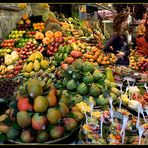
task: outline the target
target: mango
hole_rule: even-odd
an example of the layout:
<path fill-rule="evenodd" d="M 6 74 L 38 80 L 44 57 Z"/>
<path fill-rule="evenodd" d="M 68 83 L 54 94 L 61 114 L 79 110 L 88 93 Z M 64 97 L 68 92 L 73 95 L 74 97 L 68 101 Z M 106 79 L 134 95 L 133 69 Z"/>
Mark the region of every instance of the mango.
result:
<path fill-rule="evenodd" d="M 24 128 L 30 126 L 31 124 L 31 117 L 30 117 L 28 112 L 26 111 L 21 111 L 17 113 L 17 121 L 20 127 Z"/>
<path fill-rule="evenodd" d="M 27 143 L 32 143 L 34 140 L 35 139 L 34 136 L 30 130 L 25 130 L 22 132 L 20 137 L 22 142 Z"/>
<path fill-rule="evenodd" d="M 53 107 L 57 105 L 57 99 L 55 95 L 52 91 L 49 91 L 48 95 L 46 97 L 48 101 L 48 105 L 51 107 Z"/>
<path fill-rule="evenodd" d="M 57 139 L 61 138 L 64 134 L 64 130 L 65 131 L 63 126 L 58 126 L 60 125 L 53 127 L 50 132 L 50 137 L 53 139 Z"/>
<path fill-rule="evenodd" d="M 7 138 L 10 139 L 14 140 L 19 136 L 20 132 L 21 131 L 16 130 L 16 129 L 12 127 L 10 128 L 9 128 L 8 132 L 6 134 Z"/>
<path fill-rule="evenodd" d="M 37 142 L 40 143 L 49 141 L 49 134 L 45 131 L 40 131 L 37 136 L 36 139 Z"/>
<path fill-rule="evenodd" d="M 68 108 L 63 102 L 59 102 L 58 104 L 58 108 L 62 116 L 62 117 L 66 117 L 69 113 L 69 109 Z"/>
<path fill-rule="evenodd" d="M 41 113 L 46 111 L 48 107 L 48 102 L 46 98 L 42 96 L 39 96 L 35 98 L 34 103 L 34 108 L 35 112 L 41 112 Z"/>
<path fill-rule="evenodd" d="M 57 108 L 49 108 L 47 112 L 47 118 L 50 123 L 55 125 L 56 124 L 59 122 L 60 119 L 61 121 L 62 117 L 62 116 L 60 112 Z"/>
<path fill-rule="evenodd" d="M 64 119 L 64 126 L 66 130 L 67 131 L 71 131 L 77 127 L 78 123 L 76 120 L 76 119 L 68 117 Z"/>

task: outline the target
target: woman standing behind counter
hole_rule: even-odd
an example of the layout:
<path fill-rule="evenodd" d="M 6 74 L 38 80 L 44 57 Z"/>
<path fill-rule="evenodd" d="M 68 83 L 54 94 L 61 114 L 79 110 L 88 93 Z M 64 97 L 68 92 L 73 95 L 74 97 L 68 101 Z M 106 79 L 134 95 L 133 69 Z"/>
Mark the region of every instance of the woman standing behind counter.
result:
<path fill-rule="evenodd" d="M 130 53 L 130 51 L 128 47 L 126 36 L 127 24 L 127 15 L 121 13 L 121 14 L 116 15 L 116 16 L 113 21 L 113 29 L 114 33 L 112 35 L 110 39 L 107 43 L 104 48 L 103 47 L 104 52 L 108 52 L 116 54 L 116 63 L 114 64 L 119 65 L 123 65 L 128 66 L 129 64 L 129 59 L 128 57 Z"/>

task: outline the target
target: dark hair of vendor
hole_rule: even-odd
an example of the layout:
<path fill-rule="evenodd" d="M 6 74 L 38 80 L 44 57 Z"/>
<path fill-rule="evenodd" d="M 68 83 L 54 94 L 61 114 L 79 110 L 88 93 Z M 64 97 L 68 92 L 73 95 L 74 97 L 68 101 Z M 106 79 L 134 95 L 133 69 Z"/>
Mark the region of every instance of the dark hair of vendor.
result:
<path fill-rule="evenodd" d="M 126 21 L 127 19 L 127 15 L 123 13 L 120 13 L 116 15 L 113 21 L 113 31 L 115 32 L 119 35 L 121 30 L 121 26 L 122 22 Z"/>

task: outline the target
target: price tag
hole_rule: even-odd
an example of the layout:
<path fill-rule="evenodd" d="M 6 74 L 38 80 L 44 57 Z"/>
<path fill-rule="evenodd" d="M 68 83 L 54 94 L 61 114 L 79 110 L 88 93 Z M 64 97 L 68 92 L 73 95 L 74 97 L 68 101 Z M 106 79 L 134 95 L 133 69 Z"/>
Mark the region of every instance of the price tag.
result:
<path fill-rule="evenodd" d="M 138 73 L 133 74 L 136 76 L 137 76 L 140 74 Z"/>
<path fill-rule="evenodd" d="M 135 83 L 136 80 L 130 77 L 124 77 L 123 81 L 127 81 Z"/>

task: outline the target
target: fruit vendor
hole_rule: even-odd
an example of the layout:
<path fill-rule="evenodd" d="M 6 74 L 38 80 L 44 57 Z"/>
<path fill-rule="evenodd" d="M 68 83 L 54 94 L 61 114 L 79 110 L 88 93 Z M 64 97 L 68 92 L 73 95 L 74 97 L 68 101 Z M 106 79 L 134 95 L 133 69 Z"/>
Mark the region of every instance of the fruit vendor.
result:
<path fill-rule="evenodd" d="M 145 31 L 146 29 L 144 36 L 140 37 L 136 39 L 137 50 L 139 53 L 143 53 L 143 54 L 148 56 L 148 16 L 147 19 L 145 23 Z"/>
<path fill-rule="evenodd" d="M 113 23 L 113 30 L 114 32 L 111 37 L 107 43 L 104 47 L 104 49 L 103 47 L 104 52 L 107 52 L 116 54 L 116 65 L 124 65 L 128 66 L 129 64 L 129 59 L 128 57 L 130 53 L 130 51 L 128 47 L 126 36 L 126 33 L 125 35 L 127 28 L 127 15 L 121 13 L 119 14 L 114 18 Z"/>

